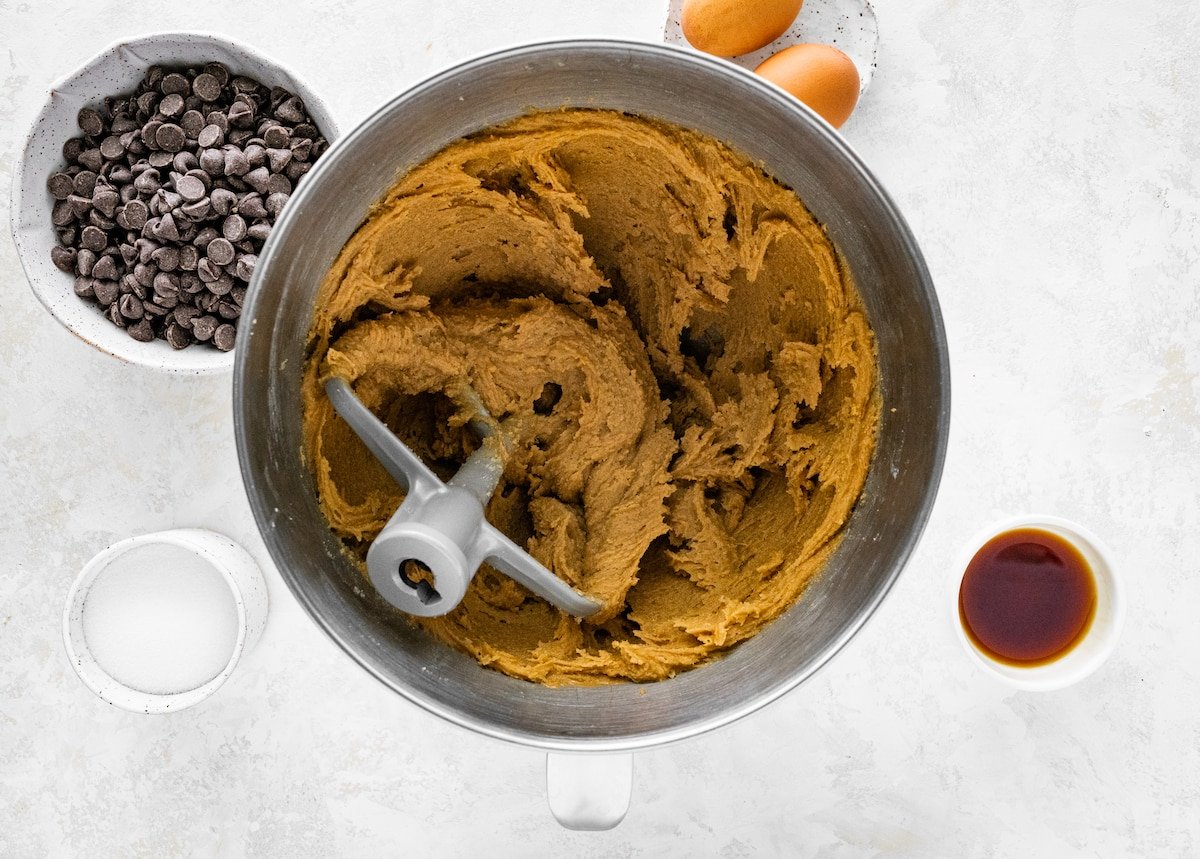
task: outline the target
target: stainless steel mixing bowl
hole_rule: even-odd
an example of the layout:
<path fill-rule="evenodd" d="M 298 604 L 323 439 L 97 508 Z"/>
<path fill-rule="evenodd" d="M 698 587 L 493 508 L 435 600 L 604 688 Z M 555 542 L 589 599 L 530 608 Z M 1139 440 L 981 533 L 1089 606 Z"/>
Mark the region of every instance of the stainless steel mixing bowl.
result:
<path fill-rule="evenodd" d="M 553 750 L 623 751 L 678 740 L 731 722 L 774 700 L 812 675 L 854 635 L 890 590 L 924 527 L 942 470 L 949 419 L 949 379 L 945 339 L 935 293 L 917 244 L 894 204 L 840 135 L 784 92 L 725 61 L 664 46 L 604 40 L 582 40 L 523 46 L 469 61 L 434 76 L 391 100 L 333 146 L 307 178 L 276 226 L 259 263 L 243 317 L 234 380 L 236 435 L 243 477 L 258 524 L 275 562 L 295 596 L 334 641 L 383 683 L 430 712 L 487 735 Z M 878 445 L 864 494 L 830 563 L 800 601 L 767 629 L 714 663 L 656 684 L 551 689 L 506 677 L 434 641 L 382 606 L 342 555 L 318 508 L 312 479 L 301 463 L 300 381 L 315 294 L 337 252 L 398 174 L 461 136 L 532 110 L 566 105 L 616 109 L 659 118 L 715 136 L 762 163 L 770 173 L 794 189 L 828 230 L 853 272 L 876 332 L 885 409 Z"/>

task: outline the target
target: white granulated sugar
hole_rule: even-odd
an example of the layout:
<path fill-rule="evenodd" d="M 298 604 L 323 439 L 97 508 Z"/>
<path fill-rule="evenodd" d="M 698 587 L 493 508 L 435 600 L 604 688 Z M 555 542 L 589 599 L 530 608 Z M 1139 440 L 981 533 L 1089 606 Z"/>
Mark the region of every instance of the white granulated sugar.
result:
<path fill-rule="evenodd" d="M 94 580 L 83 604 L 82 626 L 89 650 L 101 668 L 119 682 L 131 688 L 151 694 L 169 694 L 193 690 L 212 679 L 224 669 L 233 653 L 238 631 L 238 614 L 232 591 L 219 570 L 187 549 L 169 545 L 145 545 L 130 549 L 113 560 Z"/>

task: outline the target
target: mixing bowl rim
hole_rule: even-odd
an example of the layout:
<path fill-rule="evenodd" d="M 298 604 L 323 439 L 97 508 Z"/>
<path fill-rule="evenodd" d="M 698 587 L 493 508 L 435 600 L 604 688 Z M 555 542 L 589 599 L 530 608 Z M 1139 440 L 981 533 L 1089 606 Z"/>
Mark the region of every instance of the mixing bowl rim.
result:
<path fill-rule="evenodd" d="M 307 207 L 305 203 L 320 176 L 333 169 L 342 150 L 349 149 L 395 109 L 430 88 L 509 59 L 553 51 L 614 50 L 685 61 L 707 68 L 712 74 L 733 77 L 781 110 L 803 115 L 861 177 L 868 192 L 877 196 L 883 218 L 889 219 L 898 241 L 914 265 L 929 312 L 938 386 L 942 394 L 933 461 L 911 531 L 898 549 L 897 560 L 887 577 L 836 637 L 819 650 L 808 666 L 737 705 L 679 726 L 620 737 L 554 737 L 502 727 L 460 712 L 409 687 L 392 681 L 356 652 L 308 596 L 291 570 L 279 567 L 282 579 L 313 621 L 354 662 L 401 697 L 448 722 L 501 741 L 551 751 L 604 753 L 625 752 L 667 745 L 727 726 L 781 698 L 825 666 L 865 625 L 885 599 L 908 562 L 927 525 L 939 489 L 948 445 L 951 389 L 947 338 L 939 304 L 925 260 L 905 219 L 881 183 L 836 130 L 805 105 L 766 80 L 727 61 L 680 47 L 618 38 L 602 37 L 540 40 L 488 51 L 441 69 L 385 101 L 329 147 L 285 210 L 262 252 L 246 301 L 245 313 L 251 321 L 250 334 L 257 324 L 258 283 L 275 261 L 276 240 Z M 236 441 L 243 484 L 258 527 L 273 558 L 285 554 L 275 535 L 270 506 L 248 488 L 257 482 L 248 458 L 250 428 L 246 425 L 242 398 L 249 351 L 244 340 L 236 351 L 232 390 Z"/>

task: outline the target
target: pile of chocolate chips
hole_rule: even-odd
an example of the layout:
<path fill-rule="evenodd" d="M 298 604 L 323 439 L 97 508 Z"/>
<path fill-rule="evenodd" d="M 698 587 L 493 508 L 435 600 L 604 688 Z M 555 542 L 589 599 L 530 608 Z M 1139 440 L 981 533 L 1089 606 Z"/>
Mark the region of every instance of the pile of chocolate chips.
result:
<path fill-rule="evenodd" d="M 174 69 L 151 67 L 134 93 L 106 99 L 102 110 L 83 108 L 77 118 L 84 135 L 68 140 L 62 150 L 68 166 L 50 176 L 46 185 L 56 201 L 51 216 L 61 244 L 51 251 L 54 265 L 75 277 L 75 294 L 100 306 L 106 317 L 141 342 L 161 338 L 178 350 L 199 341 L 225 351 L 233 348 L 243 300 L 262 245 L 298 181 L 329 146 L 299 98 L 290 91 L 231 74 L 221 63 L 210 63 L 200 68 Z"/>

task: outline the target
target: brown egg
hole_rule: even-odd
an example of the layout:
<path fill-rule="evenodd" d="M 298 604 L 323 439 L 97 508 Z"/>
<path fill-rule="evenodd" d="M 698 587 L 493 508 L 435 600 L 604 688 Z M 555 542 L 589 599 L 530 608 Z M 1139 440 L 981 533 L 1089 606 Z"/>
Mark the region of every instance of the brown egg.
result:
<path fill-rule="evenodd" d="M 767 45 L 786 32 L 796 18 L 804 0 L 684 0 L 680 24 L 685 37 L 691 45 L 702 51 L 722 57 L 730 57 L 754 51 Z"/>
<path fill-rule="evenodd" d="M 831 46 L 820 44 L 801 44 L 786 48 L 767 59 L 755 69 L 756 73 L 779 86 L 810 107 L 837 129 L 849 118 L 856 105 L 860 86 L 859 74 L 854 62 L 843 52 Z"/>

